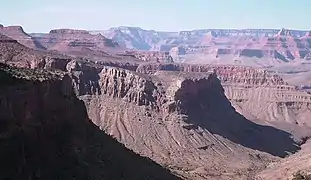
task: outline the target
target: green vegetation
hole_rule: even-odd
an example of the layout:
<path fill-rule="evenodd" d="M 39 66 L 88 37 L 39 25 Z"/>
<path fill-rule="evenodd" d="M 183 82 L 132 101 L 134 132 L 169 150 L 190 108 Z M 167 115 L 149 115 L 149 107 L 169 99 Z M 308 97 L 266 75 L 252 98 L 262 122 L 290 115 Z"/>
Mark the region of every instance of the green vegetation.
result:
<path fill-rule="evenodd" d="M 59 71 L 50 71 L 42 69 L 37 69 L 19 68 L 0 63 L 0 85 L 3 86 L 16 84 L 22 82 L 19 80 L 37 80 L 42 81 L 46 80 L 59 79 L 63 76 L 63 73 Z"/>
<path fill-rule="evenodd" d="M 291 180 L 311 180 L 311 174 L 307 174 L 300 171 L 296 172 L 293 176 L 293 179 Z"/>

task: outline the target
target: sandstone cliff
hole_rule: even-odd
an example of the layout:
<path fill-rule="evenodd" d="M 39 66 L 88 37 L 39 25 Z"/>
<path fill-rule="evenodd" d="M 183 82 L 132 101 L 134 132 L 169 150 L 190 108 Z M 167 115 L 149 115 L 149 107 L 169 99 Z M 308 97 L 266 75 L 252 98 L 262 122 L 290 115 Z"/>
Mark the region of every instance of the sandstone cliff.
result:
<path fill-rule="evenodd" d="M 169 52 L 162 52 L 144 51 L 126 51 L 123 53 L 118 54 L 118 55 L 126 57 L 131 57 L 136 58 L 145 62 L 150 62 L 167 63 L 173 63 L 173 59 Z"/>
<path fill-rule="evenodd" d="M 85 56 L 91 57 L 94 56 L 102 57 L 103 56 L 108 56 L 116 51 L 121 51 L 119 44 L 112 40 L 105 37 L 100 34 L 91 34 L 87 31 L 83 30 L 65 29 L 56 29 L 50 31 L 50 33 L 35 37 L 35 39 L 41 43 L 46 49 L 51 50 L 55 50 L 72 55 Z"/>
<path fill-rule="evenodd" d="M 203 73 L 210 72 L 215 72 L 220 80 L 225 90 L 225 94 L 237 111 L 249 119 L 259 123 L 268 124 L 285 130 L 291 132 L 297 132 L 301 136 L 310 136 L 310 130 L 305 130 L 311 127 L 308 117 L 310 117 L 310 110 L 311 96 L 306 92 L 300 91 L 294 86 L 288 85 L 280 76 L 269 73 L 265 70 L 239 66 L 203 65 L 175 64 L 143 64 L 138 67 L 136 71 L 147 74 L 153 74 L 160 70 L 170 71 L 193 72 L 199 72 Z"/>
<path fill-rule="evenodd" d="M 88 118 L 84 105 L 81 101 L 77 99 L 71 85 L 71 80 L 68 75 L 60 72 L 40 70 L 19 69 L 0 64 L 0 117 L 1 121 L 0 140 L 0 179 L 84 179 L 142 179 L 178 179 L 163 168 L 146 158 L 143 158 L 135 154 L 95 127 Z"/>
<path fill-rule="evenodd" d="M 282 158 L 298 151 L 310 135 L 310 95 L 287 84 L 283 79 L 264 70 L 240 66 L 145 63 L 138 61 L 125 61 L 121 58 L 101 58 L 92 60 L 81 58 L 75 58 L 48 51 L 38 51 L 22 46 L 18 41 L 0 34 L 0 61 L 27 69 L 19 69 L 2 66 L 0 102 L 3 125 L 1 149 L 2 158 L 15 157 L 8 166 L 2 161 L 3 177 L 19 179 L 22 177 L 52 179 L 56 176 L 71 179 L 75 176 L 85 179 L 171 179 L 175 178 L 157 165 L 130 152 L 91 124 L 90 120 L 103 131 L 109 134 L 128 148 L 139 154 L 150 158 L 185 179 L 252 179 L 271 162 L 277 162 Z M 79 53 L 81 49 L 98 50 L 93 38 L 103 38 L 103 36 L 90 35 L 87 31 L 66 30 L 51 30 L 52 38 L 51 43 L 63 34 L 70 38 L 57 45 L 60 50 L 64 47 L 75 49 Z M 238 48 L 233 51 L 230 47 L 216 48 L 219 54 L 236 54 L 240 56 L 250 56 L 285 55 L 276 50 L 258 51 L 249 47 Z M 299 42 L 287 34 L 267 39 L 266 45 L 275 48 L 281 42 Z M 219 37 L 221 41 L 214 41 L 215 46 L 233 44 L 214 31 L 212 41 Z M 141 59 L 162 57 L 163 53 L 139 54 Z M 199 33 L 183 32 L 181 36 L 198 36 Z M 291 51 L 286 51 L 287 56 L 297 56 Z M 43 69 L 56 69 L 66 71 L 47 71 Z M 206 48 L 199 46 L 183 50 Z M 243 43 L 249 39 L 237 38 Z M 135 169 L 141 169 L 140 173 L 136 174 Z M 170 41 L 177 44 L 179 40 Z M 79 101 L 74 94 L 83 101 Z"/>
<path fill-rule="evenodd" d="M 36 50 L 29 48 L 18 43 L 18 41 L 3 35 L 0 35 L 0 62 L 4 62 L 4 63 L 20 67 L 29 68 L 49 68 L 56 69 L 65 70 L 66 64 L 73 58 L 59 54 L 46 51 Z"/>
<path fill-rule="evenodd" d="M 130 49 L 138 50 L 161 51 L 176 51 L 175 48 L 179 47 L 183 47 L 185 51 L 184 55 L 176 55 L 173 60 L 177 62 L 193 62 L 210 64 L 215 58 L 221 62 L 218 63 L 228 63 L 226 59 L 231 59 L 231 64 L 236 64 L 233 59 L 246 60 L 241 62 L 242 65 L 274 66 L 294 61 L 298 61 L 304 59 L 310 59 L 310 36 L 307 35 L 307 31 L 301 31 L 285 29 L 283 28 L 279 30 L 277 29 L 205 29 L 189 31 L 173 32 L 159 32 L 151 30 L 144 30 L 140 28 L 126 27 L 118 27 L 103 31 L 97 31 L 91 33 L 101 33 Z M 201 61 L 197 60 L 205 57 L 207 55 L 211 56 Z M 197 57 L 193 57 L 194 53 Z M 265 63 L 261 61 L 266 61 Z"/>
<path fill-rule="evenodd" d="M 260 86 L 261 85 L 284 85 L 286 84 L 282 78 L 276 75 L 273 75 L 264 70 L 248 67 L 242 66 L 220 65 L 194 65 L 177 63 L 175 64 L 160 64 L 150 63 L 148 64 L 143 64 L 139 65 L 136 71 L 140 73 L 147 74 L 153 74 L 159 71 L 176 71 L 187 72 L 208 73 L 215 72 L 223 83 L 232 83 L 247 84 Z"/>
<path fill-rule="evenodd" d="M 0 26 L 0 34 L 2 34 L 7 36 L 18 41 L 20 43 L 26 46 L 27 47 L 37 49 L 44 49 L 44 47 L 37 41 L 29 35 L 28 34 L 24 32 L 23 28 L 20 26 L 7 26 L 9 27 Z"/>
<path fill-rule="evenodd" d="M 255 173 L 264 168 L 267 163 L 277 160 L 278 156 L 283 157 L 289 152 L 296 152 L 299 148 L 295 144 L 289 133 L 270 127 L 256 124 L 246 119 L 235 111 L 226 97 L 223 89 L 215 73 L 207 73 L 163 71 L 157 71 L 150 75 L 135 72 L 119 68 L 104 67 L 98 71 L 93 71 L 78 69 L 71 71 L 76 89 L 81 99 L 85 102 L 90 119 L 105 132 L 113 136 L 127 147 L 144 156 L 149 157 L 164 166 L 172 170 L 187 179 L 226 179 L 230 178 L 239 179 L 244 179 L 253 177 Z M 263 84 L 268 82 L 272 83 L 275 79 L 265 80 L 253 83 Z M 84 80 L 80 80 L 76 74 L 83 74 L 88 72 Z M 275 141 L 280 143 L 273 146 Z"/>

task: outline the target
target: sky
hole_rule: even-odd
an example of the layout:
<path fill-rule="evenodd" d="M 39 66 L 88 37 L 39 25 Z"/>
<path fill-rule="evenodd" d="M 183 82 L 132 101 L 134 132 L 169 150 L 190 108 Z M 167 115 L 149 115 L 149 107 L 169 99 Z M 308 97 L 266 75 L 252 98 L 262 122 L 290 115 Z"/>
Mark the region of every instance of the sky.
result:
<path fill-rule="evenodd" d="M 111 27 L 124 26 L 131 26 L 162 31 L 174 31 L 198 29 L 211 28 L 277 28 L 275 29 L 285 28 L 311 30 L 311 24 L 309 20 L 311 16 L 311 0 L 206 0 L 0 0 L 0 24 L 6 25 L 21 25 L 26 32 L 48 32 L 52 29 L 63 28 L 68 28 L 92 30 L 103 30 Z"/>

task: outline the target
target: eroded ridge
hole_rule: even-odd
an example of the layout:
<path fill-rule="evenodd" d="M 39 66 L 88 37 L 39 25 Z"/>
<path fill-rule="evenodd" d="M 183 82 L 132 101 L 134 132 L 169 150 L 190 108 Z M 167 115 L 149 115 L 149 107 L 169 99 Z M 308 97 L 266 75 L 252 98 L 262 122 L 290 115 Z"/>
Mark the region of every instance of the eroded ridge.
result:
<path fill-rule="evenodd" d="M 224 83 L 236 83 L 246 85 L 256 85 L 260 86 L 267 85 L 287 85 L 284 81 L 280 76 L 271 74 L 264 70 L 250 67 L 243 66 L 223 65 L 203 65 L 181 64 L 153 64 L 143 64 L 137 67 L 137 72 L 148 74 L 152 74 L 158 71 L 169 71 L 192 72 L 211 73 L 213 72 L 217 74 L 219 79 Z"/>
<path fill-rule="evenodd" d="M 180 179 L 161 166 L 151 161 L 134 153 L 112 138 L 101 131 L 91 122 L 87 116 L 86 109 L 82 101 L 77 98 L 73 90 L 71 80 L 67 74 L 57 75 L 45 70 L 21 69 L 0 64 L 0 158 L 0 179 L 75 179 L 79 180 L 90 179 L 121 179 L 123 178 L 137 180 L 138 179 Z M 139 172 L 136 171 L 138 167 Z"/>
<path fill-rule="evenodd" d="M 271 127 L 258 125 L 246 119 L 235 111 L 225 95 L 224 90 L 216 73 L 185 72 L 171 71 L 158 71 L 150 75 L 115 67 L 104 66 L 98 71 L 91 71 L 87 68 L 72 70 L 70 74 L 85 74 L 81 77 L 76 76 L 75 86 L 80 98 L 84 101 L 90 118 L 100 129 L 113 136 L 127 147 L 144 156 L 149 157 L 164 166 L 189 179 L 220 179 L 250 177 L 258 170 L 264 167 L 267 162 L 274 161 L 276 156 L 284 157 L 289 152 L 294 152 L 299 149 L 291 138 L 289 133 Z M 282 142 L 276 146 L 271 145 L 273 141 Z M 97 91 L 83 91 L 87 89 L 93 89 Z"/>

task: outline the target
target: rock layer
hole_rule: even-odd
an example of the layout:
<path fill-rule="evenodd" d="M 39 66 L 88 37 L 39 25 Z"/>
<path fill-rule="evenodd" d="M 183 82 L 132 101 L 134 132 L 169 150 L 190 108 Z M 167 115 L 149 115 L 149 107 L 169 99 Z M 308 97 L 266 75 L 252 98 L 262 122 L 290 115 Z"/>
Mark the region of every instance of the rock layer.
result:
<path fill-rule="evenodd" d="M 158 71 L 151 75 L 146 75 L 123 69 L 108 67 L 103 67 L 100 72 L 93 72 L 92 76 L 98 79 L 87 79 L 75 82 L 76 91 L 80 93 L 80 98 L 85 102 L 89 116 L 95 124 L 107 133 L 113 136 L 129 148 L 142 155 L 147 156 L 164 166 L 169 168 L 185 178 L 194 179 L 226 179 L 230 178 L 241 179 L 250 178 L 268 162 L 276 160 L 275 156 L 283 157 L 288 152 L 294 152 L 298 150 L 289 134 L 271 127 L 263 126 L 253 123 L 236 112 L 227 99 L 223 89 L 215 73 L 207 73 Z M 90 83 L 96 91 L 81 92 L 82 87 L 90 87 Z M 280 142 L 277 146 L 271 146 L 273 140 Z"/>
<path fill-rule="evenodd" d="M 56 30 L 51 30 L 49 34 L 41 35 L 34 38 L 41 43 L 46 49 L 51 50 L 56 50 L 65 53 L 82 56 L 109 56 L 110 53 L 121 50 L 119 44 L 112 40 L 105 37 L 100 34 L 95 35 L 91 34 L 87 31 L 83 30 L 65 29 L 54 29 Z"/>
<path fill-rule="evenodd" d="M 202 73 L 215 72 L 220 80 L 225 90 L 225 94 L 237 111 L 245 116 L 249 119 L 257 122 L 266 123 L 279 128 L 283 128 L 291 132 L 293 131 L 292 127 L 299 125 L 300 128 L 310 127 L 310 123 L 307 118 L 311 116 L 310 111 L 311 96 L 306 92 L 301 91 L 294 86 L 288 85 L 280 76 L 269 73 L 265 70 L 239 66 L 204 65 L 174 64 L 144 64 L 137 67 L 137 72 L 148 74 L 153 74 L 160 70 L 170 71 L 193 72 L 198 72 Z M 302 134 L 306 135 L 304 130 L 298 133 L 304 132 Z"/>
<path fill-rule="evenodd" d="M 54 76 L 56 72 L 49 72 L 45 70 L 39 70 L 19 69 L 0 64 L 0 121 L 1 125 L 0 134 L 0 156 L 1 160 L 0 165 L 0 179 L 102 179 L 179 179 L 161 167 L 146 158 L 142 158 L 115 141 L 112 137 L 106 135 L 93 125 L 87 116 L 85 107 L 81 101 L 77 99 L 71 86 L 71 80 L 68 75 L 61 74 Z"/>
<path fill-rule="evenodd" d="M 173 59 L 169 52 L 161 52 L 143 51 L 126 51 L 123 53 L 118 55 L 126 57 L 133 57 L 141 60 L 145 62 L 150 62 L 167 63 L 173 63 Z"/>
<path fill-rule="evenodd" d="M 0 38 L 0 62 L 4 62 L 4 63 L 20 67 L 27 68 L 49 68 L 56 69 L 65 70 L 66 65 L 72 58 L 70 57 L 55 53 L 44 51 L 35 50 L 24 46 L 18 43 L 18 41 L 11 39 L 13 40 L 8 40 L 8 36 L 1 35 Z"/>
<path fill-rule="evenodd" d="M 215 60 L 219 60 L 219 64 L 227 64 L 227 59 L 231 59 L 230 63 L 235 65 L 234 59 L 246 60 L 241 63 L 245 65 L 253 64 L 259 66 L 273 66 L 301 59 L 310 60 L 310 38 L 307 34 L 307 31 L 301 31 L 285 29 L 277 30 L 279 29 L 205 29 L 189 31 L 173 32 L 159 32 L 151 30 L 144 30 L 140 28 L 124 27 L 112 28 L 106 31 L 97 31 L 114 40 L 121 44 L 123 44 L 128 48 L 138 50 L 161 51 L 172 52 L 174 57 L 173 61 L 180 62 L 191 62 L 210 64 Z M 184 49 L 182 55 L 176 55 L 176 48 L 180 49 Z M 198 60 L 207 56 L 210 56 L 202 61 Z M 265 63 L 261 61 L 256 61 L 264 59 Z"/>
<path fill-rule="evenodd" d="M 27 47 L 37 49 L 44 49 L 44 47 L 37 41 L 29 35 L 28 34 L 24 32 L 23 28 L 20 26 L 7 26 L 9 27 L 0 26 L 0 34 L 2 34 L 7 36 L 18 41 L 20 43 L 26 46 Z"/>

